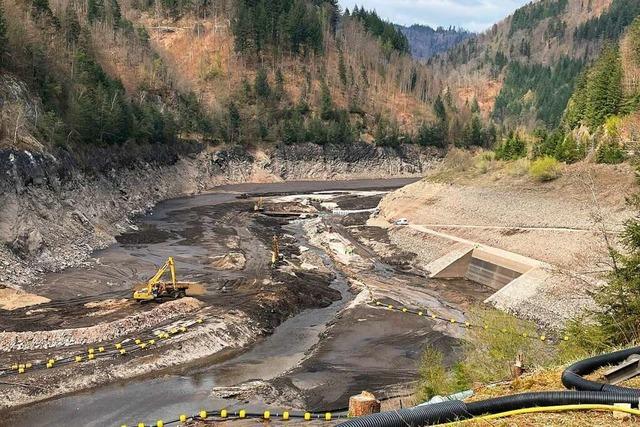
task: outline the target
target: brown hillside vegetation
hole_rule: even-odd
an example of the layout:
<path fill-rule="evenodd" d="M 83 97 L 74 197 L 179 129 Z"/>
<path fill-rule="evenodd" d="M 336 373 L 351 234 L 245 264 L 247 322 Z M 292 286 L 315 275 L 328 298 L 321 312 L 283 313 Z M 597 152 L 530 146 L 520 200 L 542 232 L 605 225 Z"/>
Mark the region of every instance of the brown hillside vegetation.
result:
<path fill-rule="evenodd" d="M 217 2 L 197 12 L 187 9 L 178 13 L 165 10 L 159 5 L 153 8 L 142 7 L 139 2 L 126 0 L 104 6 L 103 18 L 90 18 L 87 4 L 61 0 L 52 0 L 43 13 L 36 13 L 30 6 L 19 2 L 5 1 L 4 9 L 7 20 L 11 71 L 19 77 L 32 76 L 32 65 L 51 74 L 56 109 L 62 121 L 68 120 L 67 91 L 82 99 L 82 91 L 75 85 L 77 64 L 81 45 L 116 84 L 122 84 L 130 101 L 139 104 L 152 104 L 163 113 L 170 112 L 174 114 L 181 138 L 250 145 L 273 144 L 282 141 L 282 119 L 304 103 L 310 113 L 303 112 L 305 122 L 318 115 L 325 83 L 337 112 L 346 111 L 356 138 L 371 142 L 381 122 L 409 136 L 414 135 L 421 123 L 434 121 L 432 106 L 433 80 L 428 69 L 407 55 L 394 51 L 385 51 L 379 40 L 365 30 L 360 21 L 344 17 L 335 35 L 329 27 L 323 28 L 323 48 L 321 53 L 263 52 L 259 56 L 243 55 L 236 50 L 233 28 L 237 3 L 229 0 Z M 265 105 L 246 91 L 253 88 L 257 73 L 262 67 L 266 70 L 269 85 L 274 88 L 281 72 L 284 92 L 274 105 Z M 232 102 L 237 104 L 241 129 L 239 137 L 229 130 L 229 109 Z M 25 136 L 36 133 L 43 125 L 34 116 L 22 128 Z M 43 77 L 24 78 L 30 90 L 38 95 L 47 88 L 35 88 Z M 48 53 L 41 64 L 33 64 L 33 51 Z M 184 120 L 195 118 L 207 126 L 183 126 Z M 6 116 L 7 123 L 18 120 L 18 112 Z M 51 136 L 45 145 L 53 145 L 55 137 Z M 73 19 L 78 21 L 77 29 L 72 28 Z M 52 105 L 44 105 L 44 110 L 52 109 Z M 69 31 L 77 33 L 70 38 Z"/>
<path fill-rule="evenodd" d="M 548 65 L 554 64 L 560 57 L 567 56 L 575 59 L 593 58 L 599 49 L 599 42 L 587 43 L 574 40 L 574 29 L 591 18 L 599 16 L 611 5 L 612 0 L 568 0 L 567 5 L 561 15 L 542 19 L 533 23 L 531 28 L 511 30 L 513 15 L 501 21 L 485 32 L 460 44 L 450 51 L 432 59 L 430 64 L 437 79 L 442 88 L 448 88 L 460 95 L 458 100 L 462 106 L 477 98 L 481 110 L 486 118 L 491 113 L 495 100 L 505 76 L 504 70 L 495 68 L 493 60 L 498 52 L 504 54 L 507 60 Z M 550 35 L 550 27 L 559 22 L 565 26 L 562 37 Z M 557 0 L 542 0 L 528 4 L 524 9 L 535 3 L 549 4 Z M 522 42 L 529 46 L 525 53 L 520 49 Z"/>
<path fill-rule="evenodd" d="M 241 86 L 243 79 L 251 81 L 255 78 L 256 70 L 254 65 L 249 63 L 235 53 L 233 47 L 234 40 L 228 18 L 214 18 L 209 22 L 191 17 L 186 17 L 174 22 L 160 18 L 156 19 L 145 13 L 139 14 L 131 11 L 131 18 L 148 29 L 154 46 L 170 69 L 175 71 L 180 84 L 199 94 L 207 105 L 214 110 L 222 106 Z M 390 79 L 384 79 L 375 71 L 385 65 L 377 41 L 369 36 L 353 22 L 344 29 L 344 43 L 345 61 L 351 69 L 360 69 L 360 64 L 366 64 L 367 70 L 371 70 L 371 85 L 366 92 L 353 94 L 341 89 L 338 73 L 338 51 L 335 42 L 328 42 L 323 56 L 312 56 L 306 60 L 291 56 L 278 58 L 277 67 L 284 73 L 286 90 L 292 100 L 300 99 L 309 74 L 313 83 L 311 87 L 311 97 L 317 101 L 320 91 L 320 79 L 327 78 L 335 104 L 341 108 L 348 108 L 349 96 L 359 96 L 369 114 L 380 113 L 389 117 L 395 117 L 397 121 L 408 129 L 413 129 L 423 120 L 433 118 L 429 105 L 404 92 Z M 413 62 L 410 58 L 397 58 L 398 64 L 387 64 L 391 73 L 399 73 L 411 66 Z M 265 58 L 266 62 L 274 59 Z"/>

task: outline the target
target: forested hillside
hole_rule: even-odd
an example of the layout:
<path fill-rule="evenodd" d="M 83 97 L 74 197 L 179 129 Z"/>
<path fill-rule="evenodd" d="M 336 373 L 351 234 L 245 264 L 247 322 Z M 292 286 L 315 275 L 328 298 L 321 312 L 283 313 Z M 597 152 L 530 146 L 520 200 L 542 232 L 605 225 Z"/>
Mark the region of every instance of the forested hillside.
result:
<path fill-rule="evenodd" d="M 0 139 L 4 146 L 41 150 L 61 146 L 82 152 L 92 145 L 122 147 L 126 144 L 180 146 L 185 140 L 210 144 L 240 144 L 250 147 L 304 142 L 348 144 L 357 140 L 393 146 L 403 143 L 443 146 L 447 144 L 442 115 L 436 116 L 429 72 L 409 56 L 408 39 L 394 26 L 364 8 L 340 11 L 335 0 L 317 1 L 304 0 L 188 2 L 124 0 L 30 0 L 23 2 L 2 0 L 0 36 L 7 40 L 2 45 L 2 74 L 17 85 L 26 84 L 26 89 L 7 95 L 1 118 Z"/>
<path fill-rule="evenodd" d="M 619 107 L 600 106 L 600 99 L 580 96 L 589 86 L 590 67 L 606 45 L 603 58 L 630 57 L 614 53 L 616 44 L 640 10 L 640 0 L 543 0 L 527 5 L 477 37 L 450 29 L 400 28 L 366 9 L 340 10 L 336 0 L 223 0 L 212 3 L 202 1 L 85 0 L 30 0 L 23 2 L 3 0 L 0 30 L 3 104 L 0 133 L 3 146 L 45 150 L 54 147 L 89 153 L 88 147 L 99 146 L 134 154 L 131 146 L 162 145 L 167 153 L 192 149 L 194 143 L 213 145 L 240 145 L 250 148 L 309 142 L 347 144 L 357 141 L 393 147 L 406 143 L 443 147 L 450 145 L 493 147 L 499 137 L 517 129 L 552 131 L 560 126 L 601 125 L 602 118 L 628 111 L 633 102 L 627 95 Z M 455 45 L 446 52 L 432 57 L 425 64 L 410 57 L 411 41 L 417 31 L 437 34 L 428 49 Z M 599 73 L 615 80 L 616 68 Z"/>
<path fill-rule="evenodd" d="M 459 106 L 477 101 L 484 119 L 491 119 L 508 128 L 523 126 L 530 130 L 540 126 L 552 128 L 558 125 L 577 79 L 583 68 L 596 58 L 606 40 L 616 40 L 638 13 L 639 0 L 542 0 L 528 4 L 481 35 L 468 39 L 444 54 L 431 59 L 430 65 L 443 90 L 451 90 Z"/>
<path fill-rule="evenodd" d="M 435 29 L 428 26 L 420 25 L 416 24 L 408 27 L 402 26 L 397 26 L 400 30 L 407 38 L 410 48 L 411 54 L 416 58 L 426 60 L 437 54 L 445 52 L 473 35 L 465 30 L 451 27 L 447 28 L 439 27 Z"/>

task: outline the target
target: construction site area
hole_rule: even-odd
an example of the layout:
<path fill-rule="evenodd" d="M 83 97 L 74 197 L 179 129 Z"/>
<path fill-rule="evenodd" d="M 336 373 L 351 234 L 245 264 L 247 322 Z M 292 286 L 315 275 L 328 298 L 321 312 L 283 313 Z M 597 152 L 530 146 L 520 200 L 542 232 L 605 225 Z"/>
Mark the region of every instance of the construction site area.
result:
<path fill-rule="evenodd" d="M 43 275 L 42 279 L 18 292 L 6 287 L 0 326 L 0 408 L 11 425 L 29 426 L 45 416 L 52 425 L 84 426 L 131 425 L 213 407 L 228 408 L 249 403 L 248 409 L 288 407 L 321 412 L 344 405 L 349 396 L 365 389 L 390 397 L 409 393 L 396 387 L 412 383 L 415 369 L 397 369 L 415 365 L 425 341 L 433 342 L 453 357 L 460 330 L 425 320 L 382 311 L 370 303 L 378 299 L 413 302 L 439 310 L 444 316 L 461 318 L 466 303 L 485 299 L 491 290 L 464 281 L 427 281 L 427 273 L 411 263 L 414 255 L 400 250 L 380 254 L 366 242 L 366 220 L 378 214 L 377 204 L 387 192 L 412 180 L 299 183 L 227 186 L 199 196 L 165 201 L 130 224 L 130 229 L 117 236 L 117 244 L 96 252 L 85 265 Z"/>
<path fill-rule="evenodd" d="M 552 229 L 595 242 L 599 235 L 588 228 L 571 228 L 556 224 L 529 224 L 513 204 L 517 225 L 504 216 L 500 226 L 478 211 L 474 219 L 486 218 L 487 224 L 459 223 L 466 217 L 456 212 L 455 188 L 422 181 L 394 191 L 416 179 L 377 180 L 226 185 L 201 195 L 168 200 L 132 221 L 111 247 L 97 251 L 82 265 L 47 274 L 21 290 L 0 288 L 0 401 L 1 425 L 32 426 L 45 419 L 50 426 L 165 425 L 231 418 L 239 425 L 255 425 L 250 416 L 278 420 L 293 418 L 332 425 L 344 417 L 351 398 L 366 389 L 385 408 L 400 408 L 412 403 L 420 357 L 426 345 L 440 350 L 449 366 L 456 360 L 469 325 L 466 313 L 470 306 L 487 302 L 518 313 L 550 328 L 566 312 L 549 303 L 559 271 L 566 267 L 555 251 L 533 253 L 525 251 L 530 234 Z M 435 223 L 453 213 L 455 223 Z M 504 239 L 499 242 L 489 240 L 496 232 Z M 591 304 L 584 294 L 574 301 Z M 553 339 L 541 334 L 541 341 Z"/>

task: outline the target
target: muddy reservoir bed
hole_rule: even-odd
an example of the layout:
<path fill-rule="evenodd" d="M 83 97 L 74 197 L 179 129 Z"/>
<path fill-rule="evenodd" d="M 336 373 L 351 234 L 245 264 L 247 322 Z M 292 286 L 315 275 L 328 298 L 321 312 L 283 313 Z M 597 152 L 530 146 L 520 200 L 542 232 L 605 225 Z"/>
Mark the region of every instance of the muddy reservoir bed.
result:
<path fill-rule="evenodd" d="M 171 419 L 181 412 L 193 413 L 203 408 L 289 408 L 318 410 L 345 405 L 349 395 L 367 389 L 384 396 L 397 393 L 397 385 L 414 380 L 420 353 L 427 344 L 440 348 L 449 362 L 455 360 L 460 331 L 449 326 L 375 309 L 366 303 L 373 298 L 436 308 L 449 316 L 460 317 L 469 304 L 484 299 L 489 291 L 471 283 L 429 281 L 411 254 L 398 252 L 381 230 L 364 226 L 367 214 L 336 216 L 320 202 L 328 199 L 342 210 L 375 208 L 384 190 L 404 183 L 397 181 L 361 181 L 353 183 L 303 183 L 228 186 L 204 195 L 167 201 L 158 205 L 151 214 L 140 218 L 132 228 L 118 237 L 118 244 L 95 253 L 92 265 L 50 274 L 27 291 L 50 298 L 51 303 L 1 313 L 0 329 L 10 333 L 89 328 L 98 324 L 145 318 L 144 329 L 115 335 L 113 340 L 135 340 L 135 336 L 165 327 L 168 322 L 199 316 L 208 320 L 200 327 L 131 356 L 56 368 L 50 371 L 5 376 L 6 382 L 20 380 L 21 386 L 0 384 L 0 396 L 5 407 L 2 417 L 11 426 L 63 425 L 70 426 L 95 426 L 148 423 L 159 418 Z M 198 306 L 183 314 L 154 322 L 144 316 L 165 304 L 134 304 L 127 300 L 132 284 L 146 280 L 169 255 L 176 258 L 179 279 L 199 283 L 203 289 L 194 296 Z M 300 204 L 301 211 L 314 209 L 319 216 L 305 219 L 270 217 L 253 212 L 254 198 L 244 198 L 247 193 L 305 194 L 325 190 L 334 192 Z M 60 345 L 28 354 L 9 348 L 0 351 L 0 366 L 29 357 L 43 360 L 55 353 L 72 354 L 83 349 L 83 345 Z M 270 267 L 272 235 L 279 235 L 283 260 L 276 269 Z"/>

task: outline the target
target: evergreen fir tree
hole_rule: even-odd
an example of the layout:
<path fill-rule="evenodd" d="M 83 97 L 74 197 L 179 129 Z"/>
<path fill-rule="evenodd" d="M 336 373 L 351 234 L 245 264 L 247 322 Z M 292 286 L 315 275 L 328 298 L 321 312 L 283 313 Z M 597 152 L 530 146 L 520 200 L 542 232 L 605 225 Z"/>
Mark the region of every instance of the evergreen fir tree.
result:
<path fill-rule="evenodd" d="M 283 99 L 285 95 L 284 81 L 284 77 L 279 67 L 276 71 L 275 76 L 275 85 L 274 94 L 277 100 L 279 101 Z"/>
<path fill-rule="evenodd" d="M 610 46 L 604 49 L 600 57 L 594 66 L 589 76 L 586 88 L 587 94 L 587 99 L 584 116 L 587 124 L 593 128 L 602 125 L 606 118 L 619 112 L 622 100 L 622 69 L 618 49 Z"/>
<path fill-rule="evenodd" d="M 252 19 L 249 10 L 244 1 L 238 1 L 238 8 L 236 17 L 233 23 L 233 31 L 235 38 L 235 51 L 242 54 L 248 53 L 251 47 L 251 35 Z M 96 0 L 88 0 L 92 2 Z"/>
<path fill-rule="evenodd" d="M 87 7 L 87 17 L 90 23 L 104 19 L 104 4 L 103 0 L 88 0 Z"/>
<path fill-rule="evenodd" d="M 439 93 L 434 102 L 434 112 L 439 122 L 443 123 L 447 123 L 447 115 L 445 105 Z"/>
<path fill-rule="evenodd" d="M 480 109 L 477 98 L 474 95 L 474 97 L 471 104 L 471 112 L 475 114 L 478 114 L 480 111 Z"/>
<path fill-rule="evenodd" d="M 81 30 L 80 24 L 77 18 L 76 12 L 71 2 L 66 7 L 64 22 L 64 29 L 65 37 L 67 41 L 70 45 L 76 44 L 78 42 Z"/>
<path fill-rule="evenodd" d="M 231 142 L 238 142 L 240 138 L 241 117 L 238 108 L 234 102 L 231 102 L 228 106 L 228 137 Z"/>
<path fill-rule="evenodd" d="M 347 74 L 346 67 L 344 59 L 344 55 L 342 49 L 339 49 L 338 56 L 339 54 L 338 61 L 339 59 L 338 68 L 340 80 L 343 86 L 346 87 L 347 85 Z"/>
<path fill-rule="evenodd" d="M 8 45 L 7 30 L 6 21 L 4 17 L 4 12 L 0 3 L 0 68 L 6 67 L 6 56 L 8 52 Z"/>
<path fill-rule="evenodd" d="M 328 85 L 324 79 L 321 84 L 321 94 L 320 113 L 322 120 L 330 120 L 334 118 L 334 106 L 330 91 Z"/>
<path fill-rule="evenodd" d="M 254 86 L 255 93 L 258 98 L 267 99 L 271 96 L 271 89 L 269 85 L 267 72 L 264 67 L 260 67 L 256 74 Z"/>

